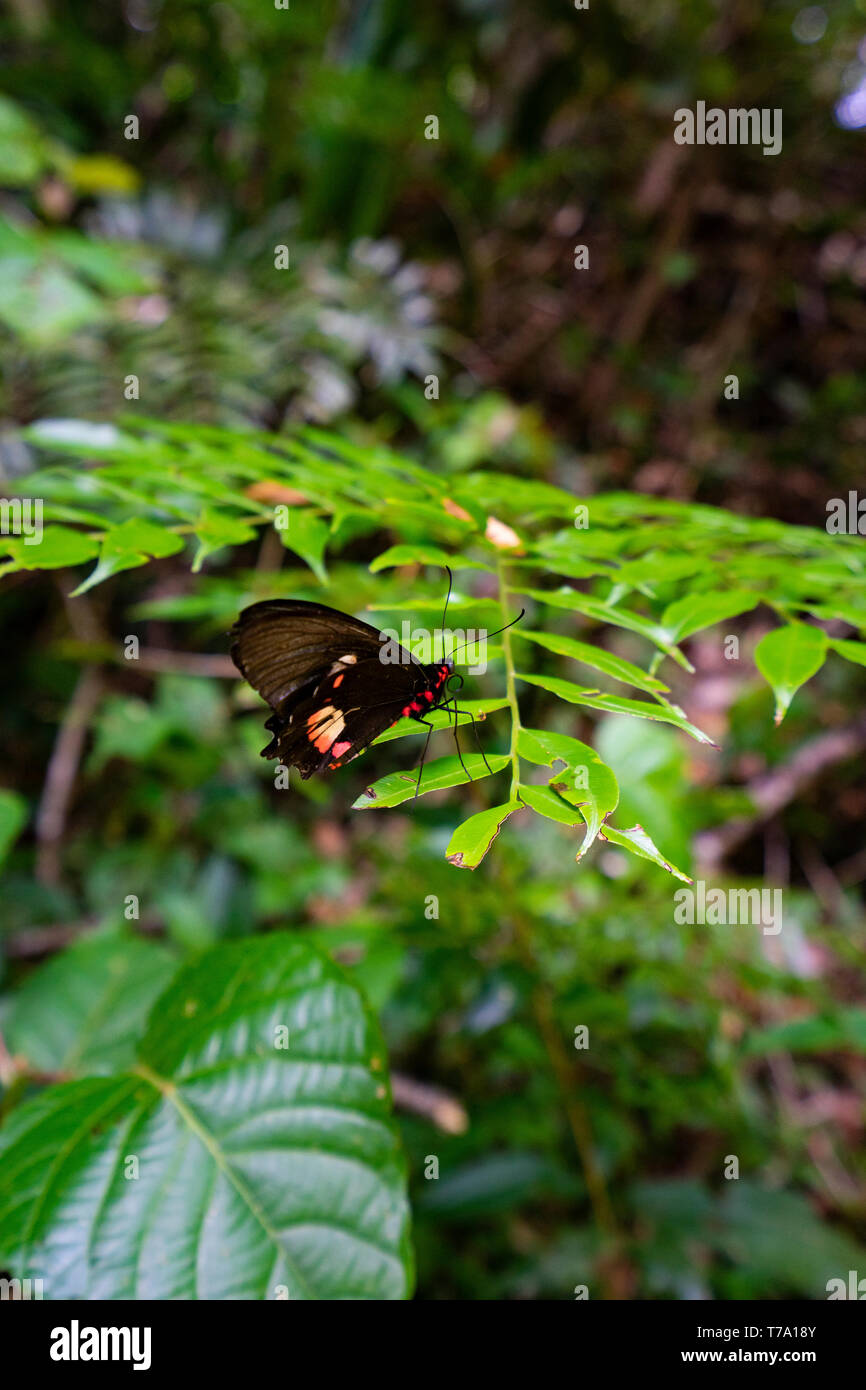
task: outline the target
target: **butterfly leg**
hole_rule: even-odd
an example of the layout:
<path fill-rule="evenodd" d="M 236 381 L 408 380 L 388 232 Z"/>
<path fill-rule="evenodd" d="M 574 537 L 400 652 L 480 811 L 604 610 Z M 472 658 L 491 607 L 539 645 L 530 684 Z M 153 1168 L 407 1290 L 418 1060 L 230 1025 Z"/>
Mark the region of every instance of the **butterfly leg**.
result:
<path fill-rule="evenodd" d="M 477 732 L 477 722 L 470 714 L 470 720 L 473 730 L 474 737 L 485 766 L 489 774 L 494 770 L 489 765 Z M 464 711 L 456 711 L 459 713 L 469 713 Z"/>
<path fill-rule="evenodd" d="M 434 730 L 435 726 L 432 722 L 422 718 L 418 718 L 417 722 L 424 724 L 428 731 L 419 767 L 417 782 L 413 800 L 417 799 L 419 792 L 424 763 L 426 759 L 427 750 L 429 745 L 431 735 Z"/>
<path fill-rule="evenodd" d="M 465 764 L 462 757 L 457 730 L 458 724 L 458 710 L 456 696 L 454 698 L 454 707 L 455 717 L 453 729 L 453 734 L 458 757 L 461 767 L 465 773 L 469 781 L 474 781 Z"/>

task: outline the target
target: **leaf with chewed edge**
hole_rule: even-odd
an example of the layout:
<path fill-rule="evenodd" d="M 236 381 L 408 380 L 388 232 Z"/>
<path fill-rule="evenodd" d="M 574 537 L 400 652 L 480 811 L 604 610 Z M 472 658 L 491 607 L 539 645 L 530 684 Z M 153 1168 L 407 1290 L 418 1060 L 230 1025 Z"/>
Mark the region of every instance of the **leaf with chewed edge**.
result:
<path fill-rule="evenodd" d="M 676 706 L 668 703 L 654 703 L 605 694 L 593 689 L 581 687 L 567 680 L 550 676 L 536 676 L 517 672 L 517 679 L 538 686 L 571 703 L 596 709 L 610 713 L 624 713 L 671 724 L 687 733 L 699 742 L 714 747 L 718 747 L 711 738 L 688 720 Z"/>
<path fill-rule="evenodd" d="M 481 779 L 504 768 L 510 761 L 508 755 L 488 755 L 486 763 L 480 754 L 464 754 L 462 761 L 455 755 L 439 759 L 425 764 L 418 792 L 419 796 L 431 791 L 443 789 Z M 392 807 L 414 798 L 418 779 L 417 769 L 389 774 L 369 787 L 353 804 L 353 809 L 375 809 Z"/>
<path fill-rule="evenodd" d="M 685 882 L 690 883 L 694 881 L 665 859 L 641 826 L 638 824 L 624 831 L 605 825 L 600 832 L 600 838 L 627 850 L 638 857 L 648 860 Z"/>
<path fill-rule="evenodd" d="M 509 802 L 477 813 L 457 827 L 446 849 L 447 862 L 459 867 L 475 869 L 484 857 L 500 830 L 505 820 L 516 811 L 525 809 L 520 801 Z"/>
<path fill-rule="evenodd" d="M 564 762 L 565 768 L 549 779 L 549 787 L 566 802 L 578 809 L 587 828 L 585 836 L 576 856 L 577 861 L 584 856 L 598 835 L 602 825 L 618 804 L 619 796 L 618 784 L 614 773 L 591 747 L 569 736 L 545 731 L 520 728 L 517 749 L 519 756 L 537 764 L 553 767 L 558 762 Z M 574 775 L 578 771 L 582 774 L 579 781 Z"/>
<path fill-rule="evenodd" d="M 523 784 L 519 785 L 519 793 L 522 803 L 546 818 L 571 827 L 579 826 L 585 824 L 584 818 L 579 808 L 568 803 L 554 791 L 550 785 Z"/>

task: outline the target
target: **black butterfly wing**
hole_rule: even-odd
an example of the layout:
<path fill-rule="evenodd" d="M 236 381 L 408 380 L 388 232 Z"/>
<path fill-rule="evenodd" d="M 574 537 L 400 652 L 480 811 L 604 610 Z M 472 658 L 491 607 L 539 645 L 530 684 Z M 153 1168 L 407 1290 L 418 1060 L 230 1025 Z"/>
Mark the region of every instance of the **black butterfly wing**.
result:
<path fill-rule="evenodd" d="M 330 670 L 309 695 L 294 704 L 288 717 L 276 713 L 266 723 L 275 736 L 262 756 L 276 758 L 285 765 L 297 767 L 305 780 L 323 769 L 333 770 L 357 756 L 385 730 L 398 720 L 411 703 L 420 687 L 419 668 L 381 663 L 377 657 L 335 672 Z"/>
<path fill-rule="evenodd" d="M 359 620 L 323 605 L 299 600 L 271 600 L 254 604 L 243 610 L 232 631 L 231 657 L 243 676 L 278 714 L 286 716 L 294 704 L 336 664 L 351 665 L 378 657 L 384 640 L 378 630 Z"/>
<path fill-rule="evenodd" d="M 274 736 L 261 755 L 298 768 L 304 780 L 323 768 L 337 768 L 359 753 L 415 703 L 414 713 L 431 706 L 435 700 L 425 668 L 401 648 L 402 661 L 381 662 L 380 657 L 385 638 L 377 629 L 337 610 L 301 600 L 276 600 L 257 603 L 243 610 L 233 630 L 231 656 L 241 673 L 275 711 L 265 724 Z"/>

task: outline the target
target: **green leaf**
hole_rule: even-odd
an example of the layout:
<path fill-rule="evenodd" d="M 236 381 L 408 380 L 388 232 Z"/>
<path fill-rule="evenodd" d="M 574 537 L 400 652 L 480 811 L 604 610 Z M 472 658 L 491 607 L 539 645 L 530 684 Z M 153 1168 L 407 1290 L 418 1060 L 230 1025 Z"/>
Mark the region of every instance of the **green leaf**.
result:
<path fill-rule="evenodd" d="M 283 545 L 301 558 L 316 575 L 322 584 L 327 583 L 328 576 L 323 558 L 330 534 L 328 524 L 307 509 L 292 508 L 289 514 L 289 528 L 278 532 Z"/>
<path fill-rule="evenodd" d="M 727 1183 L 718 1205 L 710 1237 L 711 1243 L 721 1249 L 734 1268 L 748 1272 L 757 1289 L 772 1285 L 784 1292 L 790 1290 L 806 1299 L 827 1299 L 827 1281 L 839 1277 L 847 1284 L 848 1270 L 863 1270 L 864 1249 L 856 1240 L 822 1220 L 807 1197 L 799 1192 L 776 1190 L 744 1178 Z"/>
<path fill-rule="evenodd" d="M 560 678 L 544 676 L 532 676 L 516 673 L 518 679 L 543 688 L 553 694 L 574 704 L 582 705 L 612 713 L 624 713 L 672 724 L 687 733 L 700 742 L 715 747 L 719 746 L 673 706 L 634 700 L 612 695 L 602 695 Z"/>
<path fill-rule="evenodd" d="M 829 638 L 829 646 L 836 652 L 855 664 L 866 666 L 866 643 L 843 639 Z"/>
<path fill-rule="evenodd" d="M 615 775 L 591 747 L 569 736 L 521 727 L 518 733 L 517 750 L 519 756 L 537 764 L 553 767 L 557 762 L 563 762 L 566 767 L 548 780 L 552 792 L 559 793 L 562 800 L 578 809 L 587 829 L 576 857 L 579 861 L 586 853 L 598 835 L 602 825 L 618 804 L 619 792 Z M 551 805 L 549 801 L 543 814 L 550 815 Z"/>
<path fill-rule="evenodd" d="M 13 1111 L 0 1134 L 0 1259 L 16 1277 L 42 1278 L 48 1299 L 274 1299 L 399 1299 L 409 1295 L 411 1279 L 404 1167 L 389 1110 L 383 1041 L 360 995 L 337 965 L 301 937 L 275 933 L 222 945 L 185 967 L 154 1007 L 132 1071 L 108 1078 L 90 1078 L 51 1087 Z"/>
<path fill-rule="evenodd" d="M 27 801 L 15 791 L 0 788 L 0 865 L 2 865 L 25 823 L 27 819 Z"/>
<path fill-rule="evenodd" d="M 4 256 L 0 260 L 0 321 L 34 351 L 39 353 L 56 348 L 78 330 L 98 324 L 108 316 L 104 301 L 61 265 L 51 259 L 49 245 L 37 263 Z"/>
<path fill-rule="evenodd" d="M 98 564 L 86 579 L 73 592 L 73 596 L 78 596 L 119 572 L 146 564 L 149 558 L 169 556 L 183 549 L 185 540 L 175 532 L 144 519 L 131 518 L 125 522 L 112 526 L 103 537 Z"/>
<path fill-rule="evenodd" d="M 17 187 L 26 188 L 34 182 L 47 162 L 44 139 L 37 125 L 20 105 L 3 95 L 0 99 L 0 185 L 7 187 Z"/>
<path fill-rule="evenodd" d="M 573 516 L 577 500 L 568 492 L 543 482 L 484 469 L 462 477 L 452 490 L 452 497 L 459 503 L 466 499 L 493 511 L 500 510 L 523 521 L 528 513 L 537 516 Z"/>
<path fill-rule="evenodd" d="M 627 684 L 650 693 L 667 691 L 669 687 L 634 664 L 601 648 L 562 635 L 523 630 L 517 627 L 513 636 L 531 641 L 557 654 L 571 658 Z"/>
<path fill-rule="evenodd" d="M 660 623 L 660 631 L 664 639 L 672 643 L 678 643 L 694 633 L 724 620 L 754 609 L 760 601 L 760 596 L 741 590 L 692 593 L 671 603 L 665 610 Z"/>
<path fill-rule="evenodd" d="M 454 570 L 476 569 L 493 572 L 491 567 L 480 562 L 449 553 L 436 546 L 415 544 L 399 544 L 391 547 L 373 560 L 369 566 L 370 571 L 375 573 L 387 568 L 411 564 L 435 565 L 443 568 L 447 566 Z"/>
<path fill-rule="evenodd" d="M 744 1051 L 749 1055 L 765 1055 L 777 1052 L 816 1053 L 834 1050 L 853 1050 L 859 1053 L 866 1053 L 866 1009 L 856 1007 L 842 1008 L 834 1015 L 818 1015 L 808 1018 L 800 1018 L 759 1030 L 744 1039 Z"/>
<path fill-rule="evenodd" d="M 477 867 L 489 849 L 506 819 L 516 811 L 524 809 L 520 801 L 509 801 L 508 803 L 485 810 L 474 815 L 456 828 L 446 849 L 446 857 L 448 862 L 458 867 L 473 869 Z"/>
<path fill-rule="evenodd" d="M 610 605 L 572 589 L 564 588 L 557 590 L 545 590 L 527 589 L 519 591 L 541 603 L 578 612 L 600 623 L 606 623 L 632 631 L 646 637 L 684 668 L 691 671 L 691 665 L 675 645 L 668 642 L 662 629 L 653 621 L 629 610 Z"/>
<path fill-rule="evenodd" d="M 601 832 L 601 839 L 617 845 L 638 857 L 648 860 L 685 882 L 690 884 L 693 880 L 665 859 L 642 827 L 638 825 L 626 830 L 619 830 L 606 824 Z"/>
<path fill-rule="evenodd" d="M 119 757 L 135 762 L 145 762 L 172 733 L 172 724 L 165 712 L 137 697 L 109 696 L 102 704 L 97 718 L 95 740 L 88 764 L 90 770 L 99 770 L 111 757 Z"/>
<path fill-rule="evenodd" d="M 584 819 L 579 808 L 572 806 L 561 797 L 548 785 L 537 785 L 520 783 L 519 790 L 521 801 L 542 816 L 573 828 L 584 823 Z"/>
<path fill-rule="evenodd" d="M 498 711 L 508 706 L 507 698 L 497 697 L 483 699 L 464 701 L 459 710 L 458 724 L 462 726 L 475 720 L 481 722 L 488 713 Z M 398 721 L 374 740 L 375 745 L 408 735 L 426 733 L 424 726 L 417 721 L 407 717 Z M 435 709 L 424 716 L 426 720 L 433 724 L 435 730 L 451 729 L 454 724 L 454 713 L 441 709 Z"/>
<path fill-rule="evenodd" d="M 27 544 L 25 538 L 4 539 L 2 544 L 16 560 L 16 567 L 24 570 L 62 568 L 76 565 L 94 557 L 99 549 L 98 540 L 81 532 L 58 525 L 46 525 L 43 530 L 41 539 L 38 544 Z"/>
<path fill-rule="evenodd" d="M 208 555 L 223 548 L 244 544 L 256 538 L 257 532 L 249 523 L 230 513 L 210 508 L 205 510 L 201 517 L 195 524 L 195 534 L 199 543 L 193 562 L 192 568 L 195 573 L 200 570 L 204 560 Z"/>
<path fill-rule="evenodd" d="M 773 630 L 764 636 L 755 650 L 756 665 L 773 690 L 776 699 L 775 724 L 781 723 L 797 690 L 820 670 L 827 655 L 828 639 L 823 629 L 796 622 Z"/>
<path fill-rule="evenodd" d="M 463 754 L 463 761 L 469 777 L 455 754 L 425 764 L 418 795 L 478 780 L 501 770 L 510 763 L 509 755 L 487 754 L 489 770 L 480 754 Z M 418 777 L 417 769 L 389 774 L 369 787 L 353 804 L 353 809 L 385 808 L 395 806 L 414 798 Z"/>
<path fill-rule="evenodd" d="M 13 997 L 5 1027 L 10 1052 L 25 1059 L 29 1070 L 47 1073 L 106 1074 L 134 1063 L 136 1041 L 141 1034 L 151 1007 L 177 968 L 172 955 L 157 943 L 129 937 L 95 935 L 83 938 L 32 973 Z"/>

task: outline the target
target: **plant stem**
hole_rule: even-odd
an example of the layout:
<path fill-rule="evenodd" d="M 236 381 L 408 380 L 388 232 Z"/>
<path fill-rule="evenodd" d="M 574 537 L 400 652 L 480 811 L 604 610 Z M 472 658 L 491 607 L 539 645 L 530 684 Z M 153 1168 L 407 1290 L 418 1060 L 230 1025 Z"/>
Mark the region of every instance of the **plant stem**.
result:
<path fill-rule="evenodd" d="M 575 1062 L 566 1050 L 557 1021 L 550 991 L 542 980 L 533 949 L 531 928 L 519 913 L 515 918 L 515 940 L 520 957 L 533 982 L 531 1001 L 533 1013 L 564 1108 L 583 1173 L 595 1221 L 600 1232 L 613 1242 L 617 1240 L 617 1225 L 602 1171 L 597 1161 L 589 1115 L 577 1092 L 580 1080 Z M 518 740 L 521 723 L 516 690 L 511 630 L 503 631 L 503 650 L 506 672 L 506 693 L 512 721 L 510 752 L 512 767 L 511 800 L 517 800 L 520 777 L 520 761 L 518 753 Z M 500 604 L 503 626 L 510 621 L 508 609 L 510 594 L 504 562 L 500 559 L 497 565 Z"/>
<path fill-rule="evenodd" d="M 521 728 L 519 707 L 516 690 L 510 627 L 502 633 L 503 643 L 503 650 L 506 672 L 506 693 L 511 715 L 511 739 L 509 753 L 512 769 L 510 800 L 515 801 L 519 799 L 520 761 L 517 749 L 519 733 Z M 508 606 L 510 595 L 504 562 L 499 558 L 497 565 L 499 600 L 503 627 L 510 621 Z"/>

